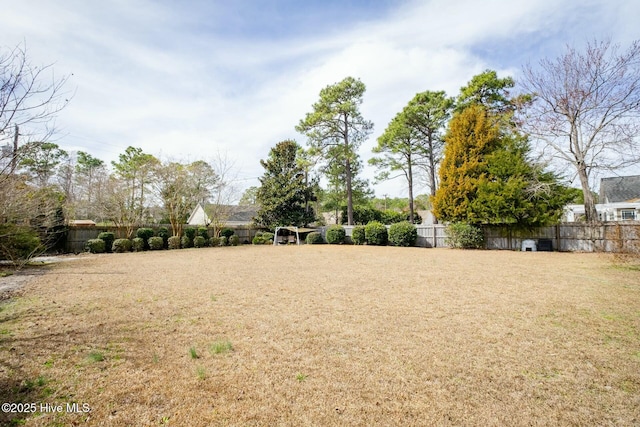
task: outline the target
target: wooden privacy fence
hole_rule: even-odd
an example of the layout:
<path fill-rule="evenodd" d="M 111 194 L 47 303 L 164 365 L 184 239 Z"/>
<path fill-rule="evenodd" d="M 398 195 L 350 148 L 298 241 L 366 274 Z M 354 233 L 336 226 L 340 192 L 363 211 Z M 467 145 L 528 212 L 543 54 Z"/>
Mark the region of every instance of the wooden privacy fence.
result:
<path fill-rule="evenodd" d="M 607 222 L 592 226 L 578 223 L 568 223 L 545 227 L 540 227 L 528 230 L 519 230 L 509 227 L 487 226 L 483 227 L 486 249 L 520 250 L 523 240 L 538 240 L 542 239 L 550 241 L 553 250 L 567 252 L 614 252 L 619 253 L 640 251 L 640 222 L 634 221 L 630 222 Z"/>
<path fill-rule="evenodd" d="M 483 226 L 486 249 L 499 250 L 521 250 L 523 240 L 535 240 L 538 244 L 541 239 L 551 243 L 552 250 L 567 252 L 614 252 L 618 253 L 629 252 L 640 253 L 640 221 L 629 221 L 627 222 L 608 222 L 593 226 L 577 223 L 572 223 L 522 230 L 504 226 Z M 112 226 L 69 226 L 65 248 L 67 253 L 78 253 L 84 251 L 87 240 L 96 238 L 100 232 L 107 231 L 113 232 L 117 237 L 124 235 L 123 229 Z M 428 248 L 439 247 L 448 247 L 446 229 L 445 225 L 417 225 L 418 238 L 415 246 Z M 249 227 L 228 227 L 233 228 L 241 243 L 250 243 L 255 235 L 260 230 Z M 354 226 L 344 226 L 348 242 L 350 242 Z M 324 238 L 327 227 L 320 227 L 319 230 Z M 165 225 L 150 225 L 155 231 L 162 226 L 171 228 Z"/>
<path fill-rule="evenodd" d="M 533 240 L 540 244 L 540 239 L 551 244 L 551 249 L 555 251 L 572 252 L 640 252 L 640 222 L 609 222 L 593 226 L 577 223 L 570 223 L 524 230 L 506 226 L 483 226 L 485 248 L 492 250 L 521 250 L 523 240 Z M 422 247 L 448 247 L 446 225 L 417 225 L 418 239 L 415 246 Z M 353 226 L 344 226 L 349 242 L 352 234 Z M 321 231 L 324 237 L 326 227 L 322 227 Z"/>

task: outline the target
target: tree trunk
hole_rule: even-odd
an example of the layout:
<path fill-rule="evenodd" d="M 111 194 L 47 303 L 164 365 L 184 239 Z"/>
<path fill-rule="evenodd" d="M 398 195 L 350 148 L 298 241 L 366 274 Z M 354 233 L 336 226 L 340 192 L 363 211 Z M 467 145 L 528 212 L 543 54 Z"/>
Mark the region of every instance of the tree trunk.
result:
<path fill-rule="evenodd" d="M 414 204 L 413 189 L 413 185 L 412 164 L 411 155 L 409 155 L 408 159 L 408 185 L 409 207 L 409 220 L 412 225 L 414 222 Z"/>
<path fill-rule="evenodd" d="M 597 212 L 595 205 L 595 201 L 589 185 L 588 175 L 586 169 L 584 162 L 578 161 L 577 164 L 577 169 L 580 180 L 583 193 L 586 221 L 590 224 L 598 222 L 599 220 Z"/>
<path fill-rule="evenodd" d="M 434 150 L 434 145 L 430 134 L 429 137 L 429 169 L 430 191 L 430 200 L 433 201 L 435 197 L 436 191 L 436 166 Z M 434 215 L 433 220 L 433 224 L 439 224 L 437 219 Z"/>
<path fill-rule="evenodd" d="M 347 225 L 353 225 L 354 222 L 353 217 L 353 208 L 352 185 L 352 177 L 350 161 L 348 157 L 347 157 L 345 165 L 346 169 L 346 179 L 347 201 L 347 217 L 348 221 Z"/>
<path fill-rule="evenodd" d="M 345 112 L 344 119 L 344 139 L 346 162 L 345 160 L 346 174 L 347 205 L 347 225 L 354 225 L 353 214 L 353 205 L 352 182 L 352 174 L 350 162 L 348 124 L 348 118 Z"/>

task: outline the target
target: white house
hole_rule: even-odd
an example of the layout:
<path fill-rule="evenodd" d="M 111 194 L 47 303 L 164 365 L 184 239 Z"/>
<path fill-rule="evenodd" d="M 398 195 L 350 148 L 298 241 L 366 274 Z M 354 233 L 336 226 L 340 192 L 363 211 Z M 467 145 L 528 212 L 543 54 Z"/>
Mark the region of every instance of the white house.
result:
<path fill-rule="evenodd" d="M 216 207 L 215 211 L 222 212 L 228 217 L 224 224 L 227 227 L 233 227 L 248 226 L 253 223 L 253 218 L 257 212 L 257 207 L 251 206 L 228 205 L 221 208 L 220 206 Z M 207 213 L 207 209 L 199 203 L 192 212 L 187 222 L 188 225 L 202 225 L 207 226 L 212 223 L 212 219 Z"/>
<path fill-rule="evenodd" d="M 635 176 L 615 177 L 603 178 L 601 181 L 599 199 L 600 203 L 596 204 L 596 210 L 601 221 L 617 221 L 640 220 L 640 175 Z M 565 222 L 572 222 L 578 221 L 585 216 L 584 205 L 568 205 L 565 209 Z"/>

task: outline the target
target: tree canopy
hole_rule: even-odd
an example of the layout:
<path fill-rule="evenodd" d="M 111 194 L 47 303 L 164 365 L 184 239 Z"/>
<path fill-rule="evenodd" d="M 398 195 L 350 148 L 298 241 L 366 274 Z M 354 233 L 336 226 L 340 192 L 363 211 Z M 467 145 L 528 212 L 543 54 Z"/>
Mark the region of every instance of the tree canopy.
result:
<path fill-rule="evenodd" d="M 321 155 L 326 161 L 336 161 L 344 164 L 345 180 L 348 215 L 348 223 L 353 225 L 353 187 L 354 169 L 353 164 L 358 161 L 357 150 L 364 140 L 368 138 L 373 128 L 373 123 L 363 118 L 360 112 L 360 107 L 366 87 L 360 80 L 352 77 L 348 77 L 340 82 L 326 87 L 320 91 L 320 100 L 313 105 L 313 111 L 307 114 L 296 127 L 297 131 L 307 136 L 310 147 Z"/>
<path fill-rule="evenodd" d="M 434 214 L 442 220 L 452 222 L 463 222 L 471 224 L 511 224 L 523 227 L 546 225 L 558 220 L 564 206 L 571 198 L 566 188 L 559 184 L 555 175 L 546 171 L 539 165 L 535 164 L 529 159 L 530 147 L 526 137 L 516 132 L 504 132 L 501 128 L 504 122 L 497 120 L 481 105 L 470 105 L 451 120 L 446 138 L 444 161 L 440 170 L 441 184 L 433 201 Z"/>
<path fill-rule="evenodd" d="M 257 202 L 260 207 L 254 219 L 257 225 L 272 229 L 278 226 L 306 226 L 315 220 L 315 215 L 309 203 L 314 199 L 311 186 L 305 182 L 304 168 L 297 159 L 300 147 L 295 141 L 285 140 L 277 144 L 269 151 L 269 158 L 260 161 L 265 171 L 260 180 L 261 185 L 258 190 L 256 196 Z"/>
<path fill-rule="evenodd" d="M 593 222 L 598 220 L 591 184 L 592 173 L 598 171 L 613 171 L 640 161 L 640 122 L 638 118 L 640 114 L 640 41 L 634 41 L 626 51 L 620 52 L 619 47 L 608 41 L 593 41 L 583 52 L 568 46 L 565 52 L 555 59 L 543 59 L 537 68 L 528 65 L 524 69 L 522 89 L 535 94 L 535 101 L 523 114 L 524 129 L 542 144 L 542 149 L 552 153 L 561 166 L 568 166 L 578 177 L 582 188 L 587 222 Z"/>

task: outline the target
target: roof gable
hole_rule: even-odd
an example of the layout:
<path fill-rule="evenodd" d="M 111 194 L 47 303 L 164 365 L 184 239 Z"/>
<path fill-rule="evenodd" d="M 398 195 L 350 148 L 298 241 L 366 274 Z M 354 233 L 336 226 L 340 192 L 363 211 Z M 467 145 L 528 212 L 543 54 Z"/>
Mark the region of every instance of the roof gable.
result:
<path fill-rule="evenodd" d="M 636 176 L 614 177 L 602 178 L 600 188 L 600 203 L 613 203 L 628 202 L 640 198 L 640 175 L 634 175 Z"/>

